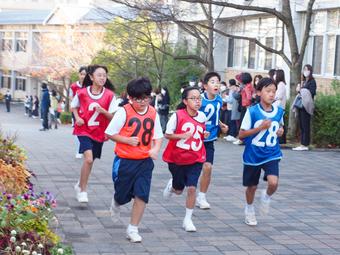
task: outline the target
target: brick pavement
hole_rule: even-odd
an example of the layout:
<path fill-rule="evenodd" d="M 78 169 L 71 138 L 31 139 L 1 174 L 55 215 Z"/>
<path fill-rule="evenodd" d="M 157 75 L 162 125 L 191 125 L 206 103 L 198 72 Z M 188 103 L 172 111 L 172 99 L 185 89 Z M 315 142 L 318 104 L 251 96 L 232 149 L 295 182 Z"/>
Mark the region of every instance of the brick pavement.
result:
<path fill-rule="evenodd" d="M 5 133 L 17 133 L 17 142 L 27 150 L 28 158 L 27 166 L 37 174 L 35 182 L 38 189 L 51 191 L 57 196 L 58 206 L 55 210 L 59 223 L 57 230 L 66 243 L 71 244 L 76 255 L 157 254 L 200 254 L 204 255 L 225 254 L 239 255 L 248 254 L 340 254 L 340 152 L 323 152 L 312 151 L 306 152 L 295 152 L 283 149 L 284 157 L 280 165 L 281 173 L 280 186 L 272 201 L 271 214 L 266 217 L 258 217 L 258 227 L 249 227 L 243 223 L 244 189 L 241 185 L 242 169 L 241 158 L 243 147 L 220 141 L 216 143 L 216 151 L 213 180 L 208 196 L 213 209 L 204 211 L 195 208 L 193 219 L 198 231 L 194 233 L 187 233 L 180 227 L 185 212 L 184 205 L 184 196 L 172 198 L 168 203 L 162 199 L 162 190 L 170 176 L 165 163 L 160 160 L 156 160 L 149 206 L 148 204 L 140 229 L 144 241 L 140 244 L 130 244 L 125 238 L 125 229 L 129 219 L 130 205 L 123 207 L 121 220 L 117 223 L 112 222 L 108 211 L 113 189 L 111 173 L 113 143 L 109 142 L 104 145 L 102 159 L 95 162 L 89 185 L 89 205 L 81 205 L 76 201 L 73 186 L 77 179 L 81 162 L 73 157 L 75 151 L 71 126 L 63 126 L 58 129 L 39 133 L 40 121 L 36 119 L 29 119 L 24 116 L 22 108 L 12 106 L 12 112 L 8 114 L 4 112 L 4 105 L 0 105 L 0 126 Z M 259 188 L 266 187 L 262 181 Z"/>

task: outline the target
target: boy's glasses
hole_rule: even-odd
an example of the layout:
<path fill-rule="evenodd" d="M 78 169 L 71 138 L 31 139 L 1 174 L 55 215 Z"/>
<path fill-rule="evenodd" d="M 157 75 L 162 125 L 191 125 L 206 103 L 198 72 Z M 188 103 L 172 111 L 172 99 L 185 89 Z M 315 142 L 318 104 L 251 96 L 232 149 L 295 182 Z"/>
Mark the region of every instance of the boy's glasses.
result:
<path fill-rule="evenodd" d="M 192 97 L 190 98 L 186 98 L 194 101 L 200 101 L 203 99 L 201 97 L 195 98 L 196 97 Z"/>
<path fill-rule="evenodd" d="M 132 100 L 138 103 L 147 102 L 149 102 L 151 98 L 149 97 L 145 97 L 141 98 L 133 98 Z"/>

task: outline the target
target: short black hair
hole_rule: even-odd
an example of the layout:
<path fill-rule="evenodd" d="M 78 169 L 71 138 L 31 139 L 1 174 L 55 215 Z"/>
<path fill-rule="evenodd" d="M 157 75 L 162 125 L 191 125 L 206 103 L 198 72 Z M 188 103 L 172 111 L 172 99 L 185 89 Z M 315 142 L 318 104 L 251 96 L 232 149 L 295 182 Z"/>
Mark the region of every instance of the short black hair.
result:
<path fill-rule="evenodd" d="M 43 89 L 46 89 L 47 87 L 47 85 L 44 81 L 41 85 L 42 90 Z"/>
<path fill-rule="evenodd" d="M 87 74 L 87 67 L 86 66 L 82 66 L 80 67 L 78 72 L 81 73 L 83 71 L 85 71 Z"/>
<path fill-rule="evenodd" d="M 139 78 L 131 80 L 127 85 L 127 93 L 130 97 L 135 98 L 141 98 L 145 96 L 150 96 L 152 91 L 152 86 L 150 81 L 149 78 L 145 77 L 139 77 Z"/>
<path fill-rule="evenodd" d="M 263 91 L 261 90 L 265 87 L 268 87 L 270 85 L 275 85 L 276 89 L 277 87 L 277 86 L 274 81 L 270 78 L 268 77 L 264 77 L 266 78 L 263 78 L 260 80 L 259 81 L 257 84 L 256 89 L 258 91 Z"/>
<path fill-rule="evenodd" d="M 247 84 L 252 82 L 252 75 L 251 77 L 250 73 L 245 72 L 243 73 L 242 73 L 240 78 L 243 84 Z"/>
<path fill-rule="evenodd" d="M 273 79 L 273 77 L 275 73 L 276 70 L 274 69 L 270 69 L 268 72 L 269 77 Z"/>
<path fill-rule="evenodd" d="M 219 74 L 215 72 L 207 72 L 209 73 L 205 74 L 203 81 L 204 84 L 207 84 L 210 79 L 210 78 L 214 77 L 218 77 L 219 81 L 221 81 L 221 78 Z"/>
<path fill-rule="evenodd" d="M 236 85 L 236 80 L 234 79 L 230 79 L 229 81 L 229 85 L 234 86 L 232 85 Z"/>

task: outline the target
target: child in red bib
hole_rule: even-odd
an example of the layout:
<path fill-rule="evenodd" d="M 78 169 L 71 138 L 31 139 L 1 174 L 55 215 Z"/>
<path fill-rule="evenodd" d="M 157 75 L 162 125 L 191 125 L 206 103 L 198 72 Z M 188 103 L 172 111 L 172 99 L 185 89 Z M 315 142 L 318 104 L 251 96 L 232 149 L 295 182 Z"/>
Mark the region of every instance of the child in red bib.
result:
<path fill-rule="evenodd" d="M 193 223 L 191 218 L 195 204 L 197 183 L 202 169 L 202 166 L 206 159 L 206 152 L 203 142 L 205 137 L 209 135 L 205 130 L 206 117 L 204 113 L 199 111 L 201 104 L 201 97 L 199 87 L 186 87 L 182 94 L 182 102 L 177 108 L 177 112 L 171 116 L 166 128 L 165 137 L 170 140 L 163 154 L 163 160 L 167 162 L 172 176 L 163 192 L 164 198 L 169 199 L 173 192 L 178 195 L 182 193 L 185 187 L 187 187 L 186 214 L 183 223 L 183 228 L 189 232 L 195 232 L 196 228 Z"/>
<path fill-rule="evenodd" d="M 75 186 L 76 195 L 79 202 L 84 203 L 88 203 L 87 186 L 89 177 L 95 158 L 100 158 L 102 149 L 103 142 L 106 140 L 104 132 L 112 117 L 115 110 L 115 94 L 110 90 L 113 90 L 113 86 L 107 78 L 108 69 L 104 66 L 94 65 L 89 67 L 83 83 L 84 87 L 78 90 L 72 101 L 71 105 L 72 111 L 75 117 L 75 122 L 73 134 L 77 136 L 80 142 L 79 153 L 84 153 L 84 158 L 79 181 Z"/>

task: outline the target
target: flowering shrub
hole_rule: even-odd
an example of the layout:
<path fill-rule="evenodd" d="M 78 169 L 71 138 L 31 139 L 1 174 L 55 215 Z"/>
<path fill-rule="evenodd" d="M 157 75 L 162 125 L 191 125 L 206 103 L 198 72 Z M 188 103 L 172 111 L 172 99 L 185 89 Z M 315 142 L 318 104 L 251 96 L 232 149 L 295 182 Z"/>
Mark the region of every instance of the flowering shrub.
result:
<path fill-rule="evenodd" d="M 52 208 L 56 207 L 56 200 L 50 192 L 45 192 L 35 193 L 32 184 L 29 179 L 33 174 L 26 169 L 24 165 L 25 156 L 22 150 L 13 144 L 13 139 L 2 139 L 0 131 L 0 254 L 21 255 L 57 255 L 62 254 L 69 255 L 73 253 L 70 247 L 64 247 L 59 243 L 60 239 L 51 229 L 49 224 L 52 220 L 56 219 L 53 214 Z"/>

